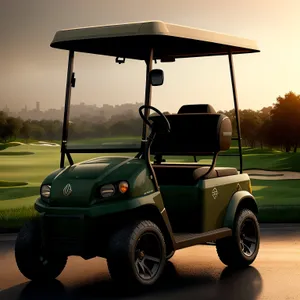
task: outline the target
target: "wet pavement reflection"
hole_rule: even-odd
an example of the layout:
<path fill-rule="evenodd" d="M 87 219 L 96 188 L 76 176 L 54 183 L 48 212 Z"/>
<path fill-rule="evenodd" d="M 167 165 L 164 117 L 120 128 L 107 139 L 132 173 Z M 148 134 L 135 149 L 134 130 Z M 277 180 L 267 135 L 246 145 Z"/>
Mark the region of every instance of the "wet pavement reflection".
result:
<path fill-rule="evenodd" d="M 161 279 L 155 286 L 141 294 L 125 294 L 125 287 L 117 287 L 110 278 L 105 260 L 98 258 L 86 261 L 77 257 L 70 257 L 65 270 L 56 280 L 49 283 L 36 283 L 29 281 L 21 275 L 15 264 L 13 249 L 14 241 L 0 241 L 0 259 L 1 264 L 0 273 L 0 300 L 38 300 L 58 299 L 79 300 L 84 299 L 88 300 L 97 299 L 170 299 L 174 300 L 181 299 L 187 300 L 192 299 L 252 300 L 260 299 L 271 300 L 300 299 L 299 281 L 300 277 L 300 226 L 288 225 L 274 227 L 270 226 L 262 231 L 262 240 L 259 254 L 253 265 L 243 270 L 232 270 L 224 266 L 220 261 L 213 246 L 198 246 L 178 251 L 168 263 Z"/>
<path fill-rule="evenodd" d="M 85 299 L 89 300 L 94 299 L 153 299 L 190 299 L 201 296 L 201 299 L 237 299 L 252 300 L 257 299 L 262 290 L 263 282 L 260 273 L 256 268 L 252 267 L 242 270 L 237 270 L 233 271 L 225 267 L 218 278 L 207 272 L 199 275 L 187 274 L 182 275 L 178 273 L 175 266 L 172 262 L 168 262 L 165 271 L 161 280 L 156 286 L 141 294 L 125 295 L 122 288 L 117 288 L 111 280 L 99 277 L 88 283 L 83 283 L 70 287 L 65 287 L 63 283 L 58 280 L 46 283 L 37 283 L 31 282 L 20 285 L 4 291 L 0 295 L 0 299 L 16 299 L 20 300 L 51 299 Z M 12 297 L 14 293 L 16 298 Z"/>

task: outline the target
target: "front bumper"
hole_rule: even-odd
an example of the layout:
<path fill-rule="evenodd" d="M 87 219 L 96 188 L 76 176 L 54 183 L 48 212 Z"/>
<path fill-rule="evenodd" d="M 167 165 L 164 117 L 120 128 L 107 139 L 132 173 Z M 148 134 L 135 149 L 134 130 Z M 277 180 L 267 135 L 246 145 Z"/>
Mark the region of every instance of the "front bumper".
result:
<path fill-rule="evenodd" d="M 38 198 L 35 204 L 35 209 L 40 213 L 40 217 L 42 229 L 42 237 L 43 245 L 47 251 L 62 254 L 69 256 L 72 255 L 81 256 L 84 258 L 91 258 L 97 256 L 106 257 L 106 249 L 108 241 L 113 231 L 119 226 L 121 222 L 128 220 L 128 212 L 138 207 L 148 204 L 155 204 L 154 199 L 158 193 L 153 194 L 142 197 L 121 201 L 111 201 L 104 202 L 98 205 L 93 205 L 89 207 L 51 207 Z"/>
<path fill-rule="evenodd" d="M 108 240 L 112 233 L 116 227 L 116 224 L 113 219 L 107 217 L 99 218 L 99 219 L 87 217 L 83 215 L 52 215 L 42 213 L 40 216 L 42 231 L 42 241 L 44 249 L 52 253 L 69 256 L 73 255 L 82 257 L 88 259 L 97 256 L 106 257 Z"/>
<path fill-rule="evenodd" d="M 88 241 L 87 240 L 88 238 L 86 234 L 87 230 L 86 229 L 87 223 L 84 219 L 84 215 L 48 215 L 43 213 L 41 216 L 42 237 L 43 245 L 47 251 L 68 255 L 82 255 L 87 252 Z"/>
<path fill-rule="evenodd" d="M 76 216 L 82 215 L 86 217 L 93 218 L 99 217 L 126 211 L 148 204 L 155 204 L 155 199 L 156 197 L 160 198 L 160 192 L 156 192 L 143 196 L 129 199 L 125 200 L 109 200 L 95 204 L 85 207 L 77 207 L 69 206 L 71 207 L 55 206 L 51 206 L 43 201 L 40 196 L 35 203 L 35 208 L 39 213 L 43 213 L 49 215 L 78 215 Z M 159 207 L 160 211 L 164 207 Z"/>

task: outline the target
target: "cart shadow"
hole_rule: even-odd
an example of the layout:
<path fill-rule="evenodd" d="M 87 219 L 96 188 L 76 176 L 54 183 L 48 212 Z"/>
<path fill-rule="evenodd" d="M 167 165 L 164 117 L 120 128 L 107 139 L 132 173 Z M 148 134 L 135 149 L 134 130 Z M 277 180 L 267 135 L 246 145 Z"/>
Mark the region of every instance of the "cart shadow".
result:
<path fill-rule="evenodd" d="M 262 290 L 262 279 L 258 270 L 253 267 L 249 267 L 243 270 L 233 271 L 228 268 L 224 269 L 217 280 L 214 276 L 209 274 L 209 272 L 199 275 L 183 275 L 178 273 L 175 266 L 172 262 L 168 262 L 166 269 L 159 283 L 154 287 L 148 290 L 145 294 L 139 295 L 138 294 L 124 295 L 125 286 L 116 288 L 112 280 L 107 279 L 95 278 L 95 280 L 88 284 L 84 283 L 67 289 L 60 281 L 56 280 L 50 283 L 37 283 L 29 282 L 23 289 L 18 300 L 53 299 L 124 299 L 133 296 L 137 299 L 140 295 L 148 298 L 159 298 L 167 295 L 173 298 L 180 297 L 179 294 L 188 298 L 201 295 L 202 300 L 207 295 L 209 299 L 225 299 L 234 299 L 253 300 L 257 299 Z"/>

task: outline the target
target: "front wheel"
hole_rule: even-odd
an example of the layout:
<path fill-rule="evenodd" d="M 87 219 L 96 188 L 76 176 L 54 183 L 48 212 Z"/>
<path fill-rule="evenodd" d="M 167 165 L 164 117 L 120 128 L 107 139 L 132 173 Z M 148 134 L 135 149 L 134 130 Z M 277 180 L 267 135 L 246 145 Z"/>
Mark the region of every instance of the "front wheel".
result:
<path fill-rule="evenodd" d="M 167 260 L 169 260 L 174 256 L 175 252 L 174 250 L 170 252 L 166 257 Z"/>
<path fill-rule="evenodd" d="M 226 265 L 230 267 L 241 268 L 246 267 L 253 263 L 257 256 L 259 250 L 260 242 L 260 235 L 259 224 L 255 215 L 253 212 L 247 209 L 243 209 L 237 216 L 234 228 L 233 229 L 233 235 L 216 241 L 216 247 L 218 255 L 221 261 Z"/>
<path fill-rule="evenodd" d="M 40 225 L 38 221 L 34 220 L 24 224 L 17 237 L 15 245 L 15 257 L 17 265 L 21 273 L 27 278 L 31 280 L 52 280 L 59 276 L 65 267 L 67 261 L 67 257 L 47 253 L 42 249 L 41 230 Z"/>
<path fill-rule="evenodd" d="M 156 224 L 150 221 L 138 221 L 140 222 L 126 226 L 115 233 L 110 240 L 108 248 L 107 264 L 111 276 L 117 283 L 134 288 L 139 288 L 153 285 L 160 277 L 164 269 L 166 262 L 166 247 L 163 234 Z"/>

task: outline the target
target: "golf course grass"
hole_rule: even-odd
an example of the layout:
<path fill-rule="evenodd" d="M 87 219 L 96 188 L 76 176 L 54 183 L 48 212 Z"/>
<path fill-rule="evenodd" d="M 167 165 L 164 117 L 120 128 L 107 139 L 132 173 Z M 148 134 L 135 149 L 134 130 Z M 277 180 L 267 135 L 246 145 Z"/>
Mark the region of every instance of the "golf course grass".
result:
<path fill-rule="evenodd" d="M 36 213 L 33 208 L 34 202 L 39 194 L 40 185 L 43 179 L 50 173 L 58 168 L 60 159 L 60 147 L 55 147 L 30 144 L 24 144 L 12 143 L 10 144 L 0 144 L 0 228 L 18 228 L 29 218 L 33 217 Z M 299 190 L 299 184 L 298 180 L 256 180 L 252 179 L 253 193 L 258 202 L 260 211 L 260 221 L 271 222 L 289 221 L 294 222 L 300 221 L 299 212 L 300 207 Z M 255 169 L 296 171 L 300 172 L 300 153 L 284 153 L 279 151 L 264 149 L 251 149 L 245 148 L 243 151 L 244 156 L 243 163 L 243 169 Z M 239 156 L 220 156 L 217 161 L 217 166 L 227 166 L 239 168 Z M 102 154 L 72 154 L 74 162 L 77 162 L 99 156 Z M 172 160 L 193 162 L 193 157 L 172 157 Z M 232 147 L 226 154 L 234 155 L 238 153 L 237 147 Z M 204 157 L 196 157 L 202 163 L 209 163 L 212 161 Z M 99 139 L 93 139 L 90 144 L 95 144 L 99 143 Z M 100 142 L 113 142 L 113 139 L 105 139 Z M 112 154 L 115 155 L 121 155 L 132 156 L 136 153 L 130 154 Z M 80 141 L 75 144 L 83 144 L 85 141 Z"/>
<path fill-rule="evenodd" d="M 253 189 L 253 194 L 258 202 L 259 208 L 259 220 L 265 222 L 300 222 L 300 209 L 299 186 L 299 180 L 258 180 L 252 179 L 251 181 Z"/>

